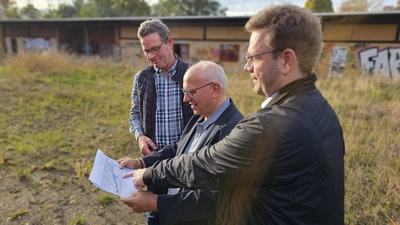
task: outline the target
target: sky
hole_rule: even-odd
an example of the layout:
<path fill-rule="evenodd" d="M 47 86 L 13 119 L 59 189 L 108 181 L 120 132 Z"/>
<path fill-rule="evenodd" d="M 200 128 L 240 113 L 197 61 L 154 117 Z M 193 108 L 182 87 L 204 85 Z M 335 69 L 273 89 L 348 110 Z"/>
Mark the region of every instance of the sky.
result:
<path fill-rule="evenodd" d="M 258 0 L 216 0 L 223 6 L 228 8 L 227 12 L 227 16 L 249 16 L 253 15 L 259 11 L 259 10 L 268 6 L 273 2 L 276 4 L 283 3 L 289 3 L 297 5 L 303 7 L 306 0 L 266 0 L 262 1 Z M 35 8 L 40 9 L 47 9 L 50 4 L 55 8 L 57 8 L 58 4 L 71 4 L 72 0 L 16 0 L 17 5 L 20 9 L 25 6 L 29 3 L 33 4 Z M 334 11 L 337 12 L 339 5 L 345 0 L 332 0 Z M 384 5 L 396 6 L 398 0 L 384 0 Z M 150 2 L 155 2 L 158 0 L 150 0 Z"/>

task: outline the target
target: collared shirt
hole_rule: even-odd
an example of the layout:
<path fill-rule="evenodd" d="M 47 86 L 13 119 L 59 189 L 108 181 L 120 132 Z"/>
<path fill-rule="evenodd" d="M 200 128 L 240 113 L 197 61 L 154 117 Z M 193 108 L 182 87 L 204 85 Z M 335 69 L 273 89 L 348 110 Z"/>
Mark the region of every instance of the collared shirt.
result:
<path fill-rule="evenodd" d="M 162 70 L 156 68 L 156 77 L 155 81 L 156 83 L 157 103 L 155 118 L 156 118 L 155 137 L 154 141 L 159 149 L 160 149 L 169 144 L 174 143 L 178 141 L 181 135 L 182 131 L 182 109 L 180 104 L 181 100 L 181 95 L 180 97 L 181 90 L 179 86 L 176 82 L 171 79 L 171 76 L 176 73 L 177 60 L 174 65 L 169 69 L 167 76 L 164 76 Z"/>
<path fill-rule="evenodd" d="M 208 129 L 221 115 L 229 106 L 231 103 L 229 97 L 208 119 L 204 121 L 204 117 L 200 117 L 196 124 L 196 130 L 195 134 L 191 137 L 189 144 L 186 146 L 185 153 L 196 151 L 197 148 L 198 150 L 199 145 L 202 141 L 206 135 L 208 131 Z"/>
<path fill-rule="evenodd" d="M 270 96 L 263 102 L 262 101 L 261 108 L 262 108 L 266 107 L 268 103 L 269 103 L 278 92 L 276 92 Z"/>
<path fill-rule="evenodd" d="M 161 69 L 155 68 L 155 86 L 157 95 L 156 112 L 155 119 L 156 117 L 155 138 L 153 140 L 159 149 L 163 148 L 164 146 L 178 141 L 182 131 L 182 110 L 180 104 L 181 100 L 180 95 L 181 90 L 178 84 L 171 79 L 171 76 L 175 74 L 178 60 L 175 63 L 168 71 L 168 76 L 164 76 Z M 138 83 L 135 79 L 132 95 L 132 109 L 133 113 L 130 118 L 130 132 L 134 135 L 136 139 L 142 134 L 144 134 L 142 123 L 139 114 L 139 102 L 137 93 L 138 87 Z M 138 75 L 134 78 L 137 79 Z"/>

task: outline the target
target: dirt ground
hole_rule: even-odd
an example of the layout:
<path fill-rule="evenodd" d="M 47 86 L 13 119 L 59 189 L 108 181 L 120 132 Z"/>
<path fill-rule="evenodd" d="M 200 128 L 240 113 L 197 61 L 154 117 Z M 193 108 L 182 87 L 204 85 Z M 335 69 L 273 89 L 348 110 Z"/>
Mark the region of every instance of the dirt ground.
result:
<path fill-rule="evenodd" d="M 115 201 L 108 204 L 102 204 L 99 200 L 100 196 L 107 195 L 107 192 L 101 191 L 96 187 L 87 179 L 79 180 L 73 173 L 50 170 L 32 170 L 27 178 L 20 180 L 16 178 L 15 171 L 18 165 L 13 165 L 12 162 L 4 162 L 0 166 L 0 224 L 9 225 L 19 224 L 24 225 L 37 225 L 50 224 L 54 225 L 75 224 L 91 224 L 100 225 L 125 224 L 140 225 L 145 224 L 145 214 L 135 212 L 130 208 L 122 203 L 117 196 L 113 197 Z M 12 214 L 19 212 L 23 212 L 25 209 L 30 211 L 20 215 L 11 220 Z"/>

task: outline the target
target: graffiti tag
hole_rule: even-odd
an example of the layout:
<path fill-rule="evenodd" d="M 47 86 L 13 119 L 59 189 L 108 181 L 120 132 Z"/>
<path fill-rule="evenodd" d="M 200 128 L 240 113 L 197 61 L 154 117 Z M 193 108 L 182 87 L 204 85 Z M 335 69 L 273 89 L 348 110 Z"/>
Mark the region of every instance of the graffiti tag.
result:
<path fill-rule="evenodd" d="M 386 48 L 379 51 L 379 47 L 374 47 L 372 48 L 364 49 L 359 52 L 359 57 L 360 67 L 363 71 L 363 73 L 371 73 L 375 75 L 380 74 L 386 75 L 390 77 L 394 77 L 398 76 L 399 72 L 400 64 L 400 48 Z"/>

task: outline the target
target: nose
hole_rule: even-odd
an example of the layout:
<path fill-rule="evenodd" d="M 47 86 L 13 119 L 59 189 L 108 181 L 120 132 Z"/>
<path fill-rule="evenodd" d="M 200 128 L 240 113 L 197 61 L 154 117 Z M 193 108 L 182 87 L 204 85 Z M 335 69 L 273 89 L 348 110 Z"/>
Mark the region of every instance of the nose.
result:
<path fill-rule="evenodd" d="M 193 99 L 191 98 L 185 93 L 184 94 L 183 100 L 184 102 L 188 102 Z"/>
<path fill-rule="evenodd" d="M 148 52 L 146 55 L 148 59 L 151 59 L 155 57 L 153 56 L 157 55 L 152 52 Z"/>
<path fill-rule="evenodd" d="M 253 67 L 250 62 L 251 61 L 247 61 L 244 67 L 244 70 L 248 72 L 253 72 Z"/>

